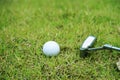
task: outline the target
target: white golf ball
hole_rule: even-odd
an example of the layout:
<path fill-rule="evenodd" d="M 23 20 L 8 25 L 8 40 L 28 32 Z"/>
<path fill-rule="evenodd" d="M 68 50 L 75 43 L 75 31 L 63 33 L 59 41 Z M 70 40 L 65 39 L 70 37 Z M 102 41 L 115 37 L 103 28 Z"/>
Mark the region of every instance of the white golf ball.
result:
<path fill-rule="evenodd" d="M 43 53 L 48 56 L 57 56 L 55 55 L 59 54 L 60 50 L 59 44 L 57 42 L 53 41 L 50 41 L 46 42 L 43 46 Z"/>

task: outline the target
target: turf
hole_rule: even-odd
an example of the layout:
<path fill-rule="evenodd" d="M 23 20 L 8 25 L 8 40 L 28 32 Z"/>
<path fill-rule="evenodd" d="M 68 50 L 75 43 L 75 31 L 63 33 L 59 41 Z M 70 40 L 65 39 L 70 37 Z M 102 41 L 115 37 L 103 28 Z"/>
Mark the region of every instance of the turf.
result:
<path fill-rule="evenodd" d="M 120 46 L 120 0 L 0 0 L 0 80 L 120 80 L 120 73 L 117 69 L 116 64 L 117 61 L 120 56 L 120 52 L 114 51 L 105 51 L 107 50 L 92 52 L 91 51 L 90 56 L 81 59 L 79 50 L 80 46 L 87 36 L 92 35 L 97 37 L 97 41 L 94 47 L 100 46 L 106 43 L 111 44 L 115 46 Z M 42 49 L 43 44 L 49 40 L 53 40 L 59 43 L 61 50 L 60 54 L 54 57 L 47 57 L 43 54 Z"/>

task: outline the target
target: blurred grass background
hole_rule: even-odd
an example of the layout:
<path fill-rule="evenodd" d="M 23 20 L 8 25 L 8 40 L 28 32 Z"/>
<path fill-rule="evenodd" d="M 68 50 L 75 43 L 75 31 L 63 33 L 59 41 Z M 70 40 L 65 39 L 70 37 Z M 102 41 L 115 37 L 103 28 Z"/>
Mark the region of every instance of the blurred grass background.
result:
<path fill-rule="evenodd" d="M 0 0 L 0 80 L 34 80 L 32 79 L 39 80 L 107 80 L 120 80 L 120 73 L 117 69 L 116 65 L 115 65 L 117 61 L 120 56 L 120 52 L 103 50 L 103 51 L 92 52 L 90 56 L 85 58 L 85 59 L 80 57 L 79 49 L 81 45 L 88 35 L 93 35 L 97 37 L 97 41 L 94 47 L 100 46 L 106 43 L 111 44 L 115 46 L 120 46 L 120 1 L 118 0 L 61 0 L 7 0 Z M 58 56 L 49 58 L 44 55 L 42 51 L 42 47 L 45 42 L 50 41 L 48 40 L 53 40 L 59 43 L 61 48 L 61 52 Z"/>

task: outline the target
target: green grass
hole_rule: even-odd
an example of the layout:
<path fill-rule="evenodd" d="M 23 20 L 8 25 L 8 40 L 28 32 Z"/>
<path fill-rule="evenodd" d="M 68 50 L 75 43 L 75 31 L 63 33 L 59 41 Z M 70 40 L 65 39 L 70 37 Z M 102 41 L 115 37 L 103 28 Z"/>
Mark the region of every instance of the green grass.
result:
<path fill-rule="evenodd" d="M 106 43 L 111 44 L 115 46 L 120 46 L 120 1 L 118 0 L 61 0 L 0 0 L 0 80 L 120 80 L 120 73 L 117 69 L 116 65 L 115 65 L 117 61 L 120 56 L 120 52 L 114 51 L 110 51 L 102 50 L 104 51 L 91 52 L 91 56 L 84 58 L 86 59 L 80 57 L 80 52 L 79 50 L 80 46 L 86 37 L 90 35 L 93 35 L 97 37 L 97 41 L 95 47 L 100 46 Z M 53 40 L 59 43 L 61 48 L 61 51 L 59 55 L 54 57 L 47 57 L 43 54 L 42 49 L 43 44 L 49 40 Z"/>

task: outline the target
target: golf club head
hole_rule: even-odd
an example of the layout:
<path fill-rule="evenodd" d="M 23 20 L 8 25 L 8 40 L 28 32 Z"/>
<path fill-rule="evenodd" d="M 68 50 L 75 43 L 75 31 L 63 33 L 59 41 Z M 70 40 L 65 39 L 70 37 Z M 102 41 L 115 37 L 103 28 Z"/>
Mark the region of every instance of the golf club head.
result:
<path fill-rule="evenodd" d="M 83 43 L 80 49 L 81 55 L 81 57 L 85 57 L 87 54 L 88 48 L 92 47 L 95 41 L 96 41 L 96 37 L 92 36 L 88 36 Z"/>

